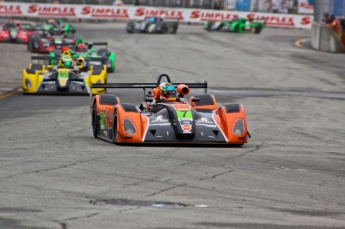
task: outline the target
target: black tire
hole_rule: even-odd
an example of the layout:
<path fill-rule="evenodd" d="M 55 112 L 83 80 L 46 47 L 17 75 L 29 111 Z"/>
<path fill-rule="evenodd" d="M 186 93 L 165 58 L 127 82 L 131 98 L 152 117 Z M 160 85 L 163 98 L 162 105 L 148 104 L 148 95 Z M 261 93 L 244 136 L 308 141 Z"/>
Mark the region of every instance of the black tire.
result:
<path fill-rule="evenodd" d="M 115 144 L 117 143 L 117 112 L 115 112 L 114 117 L 112 128 L 112 143 Z"/>
<path fill-rule="evenodd" d="M 155 30 L 154 32 L 158 33 L 162 33 L 160 34 L 167 32 L 168 32 L 168 28 L 166 24 L 163 22 L 158 22 L 156 25 Z"/>
<path fill-rule="evenodd" d="M 27 49 L 28 51 L 32 51 L 32 46 L 33 38 L 32 37 L 34 36 L 30 35 L 29 34 L 28 40 Z"/>
<path fill-rule="evenodd" d="M 178 28 L 178 24 L 176 23 L 171 23 L 167 24 L 167 29 L 168 31 L 167 32 L 172 34 L 176 34 Z"/>
<path fill-rule="evenodd" d="M 262 27 L 263 26 L 259 25 L 255 28 L 254 33 L 255 34 L 260 34 L 262 29 Z"/>
<path fill-rule="evenodd" d="M 97 134 L 99 131 L 99 125 L 98 127 L 99 122 L 99 118 L 96 111 L 96 104 L 94 104 L 93 108 L 92 121 L 93 135 L 95 138 L 99 138 L 96 136 L 99 134 Z"/>
<path fill-rule="evenodd" d="M 108 53 L 110 51 L 106 48 L 102 48 L 98 50 L 97 51 L 97 55 L 98 55 L 102 56 L 104 53 Z"/>
<path fill-rule="evenodd" d="M 214 23 L 215 22 L 209 21 L 206 28 L 204 28 L 208 31 L 212 31 L 212 29 L 211 29 Z"/>
<path fill-rule="evenodd" d="M 134 31 L 135 26 L 135 22 L 134 21 L 130 21 L 130 23 L 129 21 L 126 27 L 126 31 L 129 33 L 133 33 Z"/>

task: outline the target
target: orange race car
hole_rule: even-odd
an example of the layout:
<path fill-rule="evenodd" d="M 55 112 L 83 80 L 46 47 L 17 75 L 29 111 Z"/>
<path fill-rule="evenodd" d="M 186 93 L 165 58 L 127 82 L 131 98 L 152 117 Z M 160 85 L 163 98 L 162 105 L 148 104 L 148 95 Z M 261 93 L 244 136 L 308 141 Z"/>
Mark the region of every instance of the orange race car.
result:
<path fill-rule="evenodd" d="M 176 86 L 172 84 L 169 75 L 163 74 L 159 76 L 157 83 L 121 83 L 93 84 L 91 88 L 140 88 L 144 89 L 144 93 L 145 101 L 139 106 L 127 103 L 122 103 L 119 98 L 111 94 L 102 94 L 94 96 L 90 102 L 90 110 L 92 118 L 93 134 L 95 138 L 99 138 L 114 143 L 153 143 L 222 144 L 240 146 L 244 144 L 250 136 L 247 127 L 245 111 L 243 105 L 236 103 L 226 104 L 217 108 L 215 96 L 207 94 L 207 82 L 203 83 L 177 83 Z M 190 88 L 204 88 L 204 94 L 192 96 L 188 99 L 185 97 L 190 93 Z M 162 77 L 166 77 L 167 82 L 161 82 Z M 149 91 L 146 93 L 146 89 L 153 89 Z"/>

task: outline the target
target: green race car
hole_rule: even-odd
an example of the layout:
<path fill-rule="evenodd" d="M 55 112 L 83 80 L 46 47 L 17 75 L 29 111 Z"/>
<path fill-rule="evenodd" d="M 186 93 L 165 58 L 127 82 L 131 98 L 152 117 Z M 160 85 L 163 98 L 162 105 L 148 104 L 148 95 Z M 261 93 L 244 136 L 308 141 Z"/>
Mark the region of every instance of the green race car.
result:
<path fill-rule="evenodd" d="M 80 56 L 88 60 L 84 62 L 84 67 L 82 70 L 88 71 L 92 65 L 106 65 L 107 69 L 107 72 L 114 72 L 116 67 L 115 62 L 115 56 L 114 52 L 110 51 L 107 46 L 107 42 L 88 42 L 86 45 L 84 39 L 80 38 L 79 37 L 76 41 L 75 47 L 72 49 L 70 49 L 71 54 L 74 59 L 78 59 Z M 52 57 L 60 57 L 58 56 L 62 54 L 60 50 L 53 50 L 48 54 Z M 99 45 L 106 46 L 106 48 L 101 48 L 97 50 L 94 47 Z M 57 64 L 52 61 L 50 64 L 52 65 Z M 99 61 L 101 57 L 102 61 Z"/>
<path fill-rule="evenodd" d="M 206 21 L 204 24 L 204 29 L 208 31 L 212 31 L 233 32 L 242 33 L 251 32 L 256 34 L 260 34 L 263 28 L 265 28 L 265 22 L 263 21 L 256 20 L 245 18 L 237 18 L 237 19 L 230 21 Z"/>

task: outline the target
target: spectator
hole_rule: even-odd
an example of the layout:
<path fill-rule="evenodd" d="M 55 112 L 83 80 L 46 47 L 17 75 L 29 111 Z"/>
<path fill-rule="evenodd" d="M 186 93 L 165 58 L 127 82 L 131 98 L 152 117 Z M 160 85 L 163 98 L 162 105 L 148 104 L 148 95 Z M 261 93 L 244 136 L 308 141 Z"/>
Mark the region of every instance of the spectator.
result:
<path fill-rule="evenodd" d="M 339 23 L 337 19 L 334 15 L 330 15 L 332 16 L 329 16 L 329 19 L 327 23 L 325 24 L 328 26 L 332 27 L 337 35 L 338 37 L 339 35 Z"/>
<path fill-rule="evenodd" d="M 266 11 L 269 12 L 271 11 L 272 3 L 271 5 L 271 0 L 265 0 L 264 4 L 264 8 L 266 8 Z"/>
<path fill-rule="evenodd" d="M 288 12 L 288 6 L 286 0 L 283 0 L 281 4 L 282 8 L 281 12 L 285 14 L 289 13 Z"/>
<path fill-rule="evenodd" d="M 221 8 L 220 0 L 215 0 L 214 5 L 213 9 L 214 8 L 216 10 L 220 10 Z"/>
<path fill-rule="evenodd" d="M 340 33 L 339 32 L 339 24 L 338 20 L 333 14 L 331 15 L 327 14 L 329 13 L 324 13 L 323 16 L 322 21 L 323 23 L 321 24 L 332 27 L 334 31 L 337 35 L 338 37 Z"/>
<path fill-rule="evenodd" d="M 274 13 L 279 13 L 279 4 L 278 0 L 272 0 L 271 3 L 271 12 Z"/>
<path fill-rule="evenodd" d="M 327 24 L 329 21 L 330 16 L 329 15 L 326 11 L 323 15 L 322 22 L 323 24 Z"/>

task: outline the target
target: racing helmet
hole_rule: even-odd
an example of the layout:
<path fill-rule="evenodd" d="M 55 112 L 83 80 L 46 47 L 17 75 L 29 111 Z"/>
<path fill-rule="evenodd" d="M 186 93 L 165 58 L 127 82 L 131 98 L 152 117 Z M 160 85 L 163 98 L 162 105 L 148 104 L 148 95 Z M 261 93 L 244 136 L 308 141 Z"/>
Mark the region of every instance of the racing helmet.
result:
<path fill-rule="evenodd" d="M 161 83 L 159 86 L 159 94 L 158 92 L 159 100 L 162 101 L 176 101 L 176 90 L 174 85 L 170 83 Z"/>
<path fill-rule="evenodd" d="M 76 50 L 78 52 L 87 52 L 87 46 L 85 44 L 81 43 L 77 45 Z"/>
<path fill-rule="evenodd" d="M 48 22 L 49 24 L 54 25 L 55 23 L 55 19 L 51 18 L 48 20 Z"/>
<path fill-rule="evenodd" d="M 63 55 L 61 59 L 61 63 L 62 67 L 73 67 L 73 61 L 70 55 L 66 54 L 67 55 Z"/>
<path fill-rule="evenodd" d="M 156 20 L 156 18 L 154 17 L 150 17 L 149 20 L 149 22 L 154 23 Z"/>

